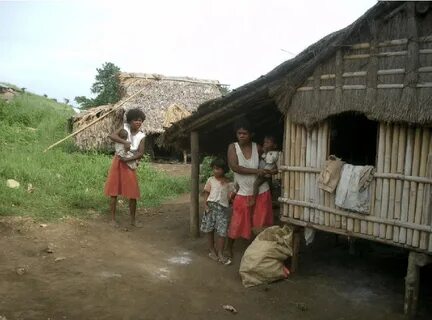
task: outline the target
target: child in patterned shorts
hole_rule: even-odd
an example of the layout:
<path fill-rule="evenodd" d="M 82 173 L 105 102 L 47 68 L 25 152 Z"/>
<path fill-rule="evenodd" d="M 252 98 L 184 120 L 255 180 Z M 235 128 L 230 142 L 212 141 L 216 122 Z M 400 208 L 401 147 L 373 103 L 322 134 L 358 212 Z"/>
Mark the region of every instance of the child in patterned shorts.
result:
<path fill-rule="evenodd" d="M 204 188 L 205 211 L 202 218 L 201 226 L 200 230 L 206 234 L 208 239 L 209 253 L 209 257 L 213 260 L 217 261 L 225 265 L 231 265 L 231 260 L 223 255 L 224 244 L 227 233 L 229 221 L 228 211 L 229 207 L 229 201 L 235 191 L 233 183 L 231 183 L 225 175 L 230 170 L 224 160 L 217 158 L 212 161 L 210 165 L 213 171 L 213 175 L 207 181 Z M 215 244 L 215 231 L 216 233 L 216 247 Z"/>

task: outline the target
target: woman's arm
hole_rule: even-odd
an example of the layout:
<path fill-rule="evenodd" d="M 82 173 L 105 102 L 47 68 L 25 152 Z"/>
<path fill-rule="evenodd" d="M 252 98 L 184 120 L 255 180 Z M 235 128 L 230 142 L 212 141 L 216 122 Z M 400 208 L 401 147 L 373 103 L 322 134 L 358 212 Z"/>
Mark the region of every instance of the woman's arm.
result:
<path fill-rule="evenodd" d="M 126 140 L 123 139 L 119 137 L 119 132 L 124 128 L 120 128 L 118 129 L 108 136 L 112 141 L 123 144 L 128 151 L 130 148 L 131 143 Z"/>
<path fill-rule="evenodd" d="M 247 168 L 243 167 L 238 164 L 238 158 L 236 153 L 234 144 L 230 144 L 228 148 L 228 154 L 227 156 L 228 160 L 228 164 L 231 170 L 234 172 L 241 174 L 257 174 L 261 175 L 265 173 L 263 169 L 259 169 Z"/>
<path fill-rule="evenodd" d="M 145 137 L 141 139 L 138 149 L 134 156 L 125 158 L 121 158 L 119 159 L 126 162 L 130 161 L 137 160 L 141 159 L 144 155 L 145 143 Z"/>

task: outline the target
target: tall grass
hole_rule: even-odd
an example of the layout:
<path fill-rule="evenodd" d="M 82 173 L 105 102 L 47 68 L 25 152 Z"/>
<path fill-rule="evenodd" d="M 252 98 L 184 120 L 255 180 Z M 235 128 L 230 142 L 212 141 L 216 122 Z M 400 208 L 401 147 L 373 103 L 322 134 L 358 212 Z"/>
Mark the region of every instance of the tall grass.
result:
<path fill-rule="evenodd" d="M 29 93 L 17 95 L 13 101 L 7 103 L 0 99 L 0 215 L 26 215 L 46 219 L 67 216 L 85 216 L 89 211 L 106 212 L 108 202 L 103 193 L 103 187 L 111 161 L 111 156 L 103 154 L 91 153 L 81 153 L 76 151 L 71 140 L 45 153 L 43 151 L 47 146 L 66 135 L 68 119 L 74 114 L 69 106 Z M 165 199 L 187 191 L 189 184 L 186 178 L 173 178 L 152 169 L 146 162 L 138 169 L 141 191 L 140 206 L 157 206 Z M 17 189 L 11 189 L 6 186 L 6 179 L 15 179 L 22 185 Z M 28 183 L 34 187 L 33 193 L 27 190 Z"/>

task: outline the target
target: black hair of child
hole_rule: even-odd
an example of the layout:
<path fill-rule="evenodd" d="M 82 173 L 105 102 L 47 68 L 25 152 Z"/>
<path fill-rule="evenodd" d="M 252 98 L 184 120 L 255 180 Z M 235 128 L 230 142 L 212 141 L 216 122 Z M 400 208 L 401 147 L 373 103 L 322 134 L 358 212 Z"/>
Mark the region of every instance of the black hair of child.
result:
<path fill-rule="evenodd" d="M 250 133 L 252 133 L 252 126 L 250 122 L 245 118 L 242 118 L 238 120 L 234 123 L 234 130 L 235 134 L 238 130 L 242 129 L 246 130 Z"/>
<path fill-rule="evenodd" d="M 146 118 L 146 117 L 143 111 L 137 108 L 133 109 L 128 110 L 126 116 L 126 120 L 128 123 L 134 120 L 142 119 L 140 120 L 144 121 Z"/>
<path fill-rule="evenodd" d="M 128 137 L 128 133 L 125 129 L 121 129 L 119 132 L 119 137 L 123 139 Z"/>
<path fill-rule="evenodd" d="M 264 139 L 266 139 L 270 140 L 275 144 L 277 144 L 277 141 L 275 136 L 271 134 L 266 134 L 264 137 Z"/>
<path fill-rule="evenodd" d="M 224 159 L 220 158 L 214 158 L 210 164 L 211 169 L 212 168 L 214 167 L 222 169 L 224 172 L 224 174 L 227 174 L 229 172 L 229 168 L 227 164 Z"/>

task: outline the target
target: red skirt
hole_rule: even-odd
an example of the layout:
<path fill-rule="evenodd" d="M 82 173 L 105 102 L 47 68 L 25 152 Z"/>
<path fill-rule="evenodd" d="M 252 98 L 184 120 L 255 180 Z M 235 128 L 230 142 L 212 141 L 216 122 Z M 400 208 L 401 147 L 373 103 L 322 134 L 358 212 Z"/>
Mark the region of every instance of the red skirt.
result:
<path fill-rule="evenodd" d="M 137 178 L 135 170 L 130 169 L 128 165 L 115 156 L 112 162 L 111 168 L 110 168 L 104 190 L 105 195 L 110 196 L 123 196 L 129 199 L 138 199 L 140 196 L 140 192 Z"/>
<path fill-rule="evenodd" d="M 250 239 L 252 232 L 252 228 L 261 228 L 267 226 L 272 226 L 273 224 L 272 199 L 270 191 L 265 192 L 257 195 L 255 205 L 254 207 L 247 206 L 252 196 L 246 196 L 236 195 L 236 196 L 233 202 L 233 211 L 228 233 L 228 236 L 233 239 L 241 238 Z M 251 221 L 251 214 L 253 211 L 253 221 Z"/>

